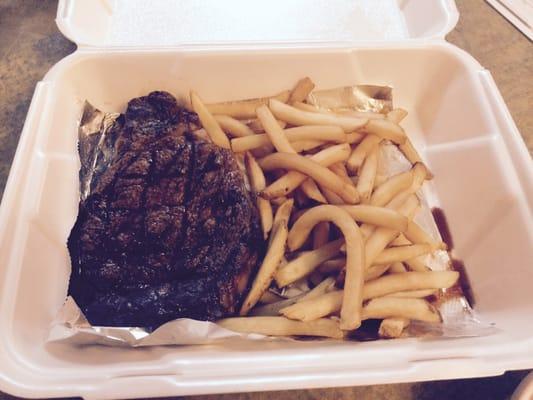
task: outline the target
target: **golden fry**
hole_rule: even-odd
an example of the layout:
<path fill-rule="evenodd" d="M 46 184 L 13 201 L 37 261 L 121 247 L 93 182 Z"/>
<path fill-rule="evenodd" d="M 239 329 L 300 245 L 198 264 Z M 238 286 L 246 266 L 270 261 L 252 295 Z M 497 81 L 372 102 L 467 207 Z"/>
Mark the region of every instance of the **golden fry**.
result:
<path fill-rule="evenodd" d="M 367 268 L 371 266 L 376 258 L 385 248 L 385 247 L 399 235 L 399 231 L 392 229 L 380 227 L 375 230 L 367 239 L 365 245 L 366 266 Z M 415 195 L 411 195 L 397 210 L 401 214 L 407 216 L 415 210 L 418 206 L 418 200 Z"/>
<path fill-rule="evenodd" d="M 399 193 L 404 190 L 406 190 L 412 185 L 413 181 L 413 175 L 412 170 L 406 172 L 398 174 L 393 176 L 377 187 L 371 197 L 370 204 L 377 206 L 384 206 L 391 200 Z"/>
<path fill-rule="evenodd" d="M 422 299 L 403 298 L 385 297 L 371 299 L 363 308 L 362 314 L 364 319 L 406 318 L 412 320 L 418 320 L 430 322 L 440 322 L 441 320 L 439 313 L 430 303 Z"/>
<path fill-rule="evenodd" d="M 226 115 L 214 115 L 215 120 L 216 120 L 224 131 L 233 137 L 243 137 L 250 136 L 255 134 L 253 130 L 249 128 L 246 124 L 238 120 Z"/>
<path fill-rule="evenodd" d="M 358 198 L 358 194 L 354 187 L 347 184 L 341 179 L 327 168 L 315 161 L 311 158 L 307 158 L 297 154 L 281 153 L 275 153 L 260 160 L 260 166 L 265 170 L 281 169 L 294 170 L 310 177 L 322 186 L 327 188 L 333 191 L 349 204 L 353 204 L 357 202 Z"/>
<path fill-rule="evenodd" d="M 250 153 L 246 153 L 245 158 L 245 163 L 251 187 L 254 193 L 258 193 L 264 189 L 266 185 L 264 174 L 254 158 Z M 271 205 L 268 200 L 257 196 L 256 202 L 260 216 L 264 238 L 266 239 L 272 227 L 273 219 L 273 214 Z"/>
<path fill-rule="evenodd" d="M 288 194 L 298 187 L 301 183 L 307 179 L 306 175 L 296 171 L 289 171 L 289 172 L 274 182 L 263 191 L 261 195 L 268 199 L 270 199 L 286 195 Z M 327 148 L 311 156 L 310 159 L 326 167 L 335 163 L 346 160 L 350 153 L 350 148 L 348 144 L 339 144 Z"/>
<path fill-rule="evenodd" d="M 404 266 L 402 262 L 396 262 L 392 264 L 389 269 L 389 273 L 400 273 L 407 272 L 407 270 L 405 266 Z"/>
<path fill-rule="evenodd" d="M 342 205 L 341 208 L 349 213 L 351 217 L 355 219 L 356 221 L 366 223 L 375 226 L 385 227 L 397 230 L 402 232 L 406 230 L 408 226 L 408 218 L 398 212 L 398 211 L 382 207 L 378 207 L 366 205 Z"/>
<path fill-rule="evenodd" d="M 312 179 L 306 179 L 302 184 L 300 188 L 301 188 L 302 192 L 309 198 L 320 203 L 327 203 L 327 201 L 323 195 L 320 191 L 315 183 Z"/>
<path fill-rule="evenodd" d="M 302 246 L 314 226 L 321 221 L 328 221 L 333 223 L 342 231 L 346 244 L 347 251 L 346 274 L 343 302 L 341 312 L 341 328 L 348 330 L 356 329 L 360 324 L 360 319 L 362 296 L 362 289 L 364 278 L 365 253 L 363 240 L 357 225 L 347 212 L 338 207 L 329 205 L 322 205 L 310 209 L 303 214 L 294 224 L 289 234 L 288 244 L 291 250 L 295 250 Z"/>
<path fill-rule="evenodd" d="M 240 310 L 240 315 L 246 315 L 250 310 L 258 301 L 262 295 L 268 288 L 285 252 L 285 248 L 287 237 L 287 230 L 288 222 L 293 203 L 293 200 L 289 200 L 278 208 L 275 219 L 270 242 L 269 247 L 250 290 L 247 295 Z"/>
<path fill-rule="evenodd" d="M 359 177 L 357 183 L 357 191 L 359 192 L 360 198 L 362 203 L 365 204 L 369 203 L 372 193 L 373 189 L 378 166 L 379 152 L 379 145 L 376 145 L 370 152 L 364 161 L 362 166 L 359 172 Z"/>
<path fill-rule="evenodd" d="M 309 336 L 328 337 L 336 339 L 343 339 L 345 334 L 340 328 L 338 321 L 324 318 L 309 322 L 304 322 L 291 320 L 284 317 L 265 317 L 259 316 L 253 317 L 229 318 L 217 321 L 218 325 L 229 330 L 242 333 L 254 333 L 272 336 Z"/>
<path fill-rule="evenodd" d="M 383 338 L 396 338 L 400 337 L 405 328 L 409 325 L 410 322 L 409 319 L 403 318 L 386 318 L 381 321 L 380 326 L 378 332 L 379 336 Z"/>
<path fill-rule="evenodd" d="M 388 264 L 396 262 L 402 262 L 421 255 L 430 253 L 433 250 L 429 244 L 414 244 L 416 245 L 411 245 L 392 247 L 385 249 L 375 258 L 374 263 L 379 264 Z"/>
<path fill-rule="evenodd" d="M 401 127 L 397 124 L 389 120 L 385 119 L 371 119 L 365 126 L 365 131 L 369 133 L 391 141 L 400 145 L 406 142 L 407 138 L 406 134 Z"/>
<path fill-rule="evenodd" d="M 312 149 L 314 149 L 323 145 L 327 143 L 326 142 L 317 140 L 300 140 L 302 141 L 297 141 L 291 142 L 291 145 L 296 152 L 299 153 L 303 151 L 308 151 Z"/>
<path fill-rule="evenodd" d="M 256 110 L 256 113 L 258 118 L 262 124 L 271 142 L 274 146 L 278 152 L 292 153 L 296 153 L 286 136 L 282 128 L 277 124 L 276 120 L 267 106 L 263 105 Z"/>
<path fill-rule="evenodd" d="M 301 301 L 288 307 L 281 309 L 279 312 L 288 318 L 303 321 L 312 321 L 339 311 L 342 307 L 344 292 L 338 290 L 323 294 L 315 298 L 304 301 Z"/>
<path fill-rule="evenodd" d="M 300 279 L 308 275 L 322 263 L 338 254 L 340 248 L 344 242 L 344 240 L 340 239 L 331 242 L 315 250 L 305 252 L 296 258 L 292 260 L 286 265 L 277 271 L 274 277 L 278 286 L 279 287 L 283 287 Z"/>
<path fill-rule="evenodd" d="M 460 274 L 456 271 L 432 271 L 430 272 L 410 272 L 391 274 L 365 283 L 363 291 L 363 300 L 367 300 L 373 298 L 385 296 L 397 292 L 401 292 L 425 289 L 440 289 L 452 287 L 457 281 Z"/>
<path fill-rule="evenodd" d="M 390 266 L 386 264 L 382 265 L 373 265 L 365 270 L 365 275 L 364 280 L 365 282 L 373 280 L 378 278 L 387 272 Z"/>
<path fill-rule="evenodd" d="M 360 167 L 362 166 L 363 162 L 367 156 L 372 150 L 376 146 L 381 142 L 382 138 L 374 135 L 367 135 L 355 148 L 352 152 L 347 162 L 347 167 L 350 172 L 353 173 L 357 172 Z"/>
<path fill-rule="evenodd" d="M 300 102 L 304 101 L 314 88 L 315 84 L 313 82 L 309 77 L 305 77 L 298 82 L 292 91 L 289 98 L 289 103 Z"/>
<path fill-rule="evenodd" d="M 206 131 L 213 142 L 217 145 L 224 148 L 230 149 L 230 143 L 226 135 L 218 123 L 213 116 L 206 107 L 196 92 L 191 91 L 190 95 L 192 107 L 194 111 L 197 115 L 203 127 Z"/>
<path fill-rule="evenodd" d="M 397 124 L 399 124 L 408 114 L 406 110 L 400 108 L 396 108 L 387 113 L 386 118 L 391 121 Z"/>
<path fill-rule="evenodd" d="M 268 97 L 236 101 L 220 103 L 207 104 L 206 107 L 212 114 L 218 114 L 227 115 L 239 119 L 248 119 L 256 117 L 256 109 L 259 107 L 268 103 L 270 99 L 275 99 L 283 104 L 288 101 L 290 95 L 290 91 L 286 90 L 272 97 Z"/>
<path fill-rule="evenodd" d="M 310 300 L 320 296 L 334 289 L 335 287 L 335 278 L 329 277 L 319 283 L 318 285 L 308 292 L 304 294 L 303 298 L 299 298 L 297 302 L 302 302 Z"/>
<path fill-rule="evenodd" d="M 349 117 L 342 117 L 334 115 L 325 114 L 303 111 L 283 103 L 274 99 L 269 101 L 269 106 L 273 114 L 278 118 L 296 126 L 307 125 L 338 125 L 347 133 L 354 131 L 364 126 L 368 123 L 368 119 L 364 119 Z"/>

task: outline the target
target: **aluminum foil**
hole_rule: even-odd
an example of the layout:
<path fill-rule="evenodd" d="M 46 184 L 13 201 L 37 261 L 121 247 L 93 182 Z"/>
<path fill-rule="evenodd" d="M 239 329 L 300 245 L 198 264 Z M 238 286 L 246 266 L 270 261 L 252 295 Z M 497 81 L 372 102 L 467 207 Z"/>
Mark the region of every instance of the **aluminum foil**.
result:
<path fill-rule="evenodd" d="M 129 346 L 182 345 L 216 343 L 240 340 L 298 340 L 296 339 L 267 337 L 259 334 L 243 334 L 230 331 L 219 326 L 215 323 L 182 318 L 171 321 L 151 332 L 143 328 L 133 327 L 113 327 L 91 326 L 72 297 L 68 297 L 52 323 L 48 338 L 50 342 L 58 341 L 76 344 L 97 344 L 113 346 Z M 450 290 L 442 290 L 437 297 L 435 304 L 441 314 L 443 322 L 438 324 L 412 321 L 405 334 L 409 336 L 436 336 L 449 338 L 487 335 L 494 332 L 495 328 L 488 324 L 481 323 L 470 306 L 460 287 L 456 286 Z M 120 114 L 103 112 L 85 103 L 79 129 L 79 151 L 81 164 L 80 175 L 80 196 L 83 200 L 90 192 L 92 177 L 101 172 L 96 165 L 105 165 L 107 157 L 112 156 L 109 152 L 113 125 Z M 385 113 L 393 108 L 391 87 L 360 85 L 313 92 L 308 98 L 308 102 L 322 108 L 341 110 L 362 111 Z M 414 220 L 436 239 L 442 239 L 431 212 L 431 208 L 439 205 L 434 203 L 436 197 L 432 190 L 431 183 L 426 183 L 418 195 L 423 207 Z M 379 174 L 390 176 L 408 170 L 411 166 L 396 146 L 389 144 L 381 147 Z M 445 270 L 451 268 L 450 255 L 445 251 L 439 251 L 424 260 L 432 270 Z"/>

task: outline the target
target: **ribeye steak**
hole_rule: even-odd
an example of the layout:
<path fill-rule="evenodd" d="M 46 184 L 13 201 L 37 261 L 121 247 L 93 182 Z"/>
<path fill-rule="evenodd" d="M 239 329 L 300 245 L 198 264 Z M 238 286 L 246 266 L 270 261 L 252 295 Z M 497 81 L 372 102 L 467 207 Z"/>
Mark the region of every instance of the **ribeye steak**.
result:
<path fill-rule="evenodd" d="M 69 291 L 92 325 L 156 327 L 170 320 L 181 317 L 212 320 L 233 314 L 239 305 L 250 276 L 254 272 L 264 249 L 258 215 L 252 196 L 246 189 L 243 176 L 232 153 L 188 132 L 198 127 L 198 116 L 178 106 L 174 97 L 164 92 L 153 92 L 147 96 L 131 100 L 125 113 L 118 118 L 105 139 L 107 150 L 94 159 L 86 158 L 86 149 L 80 144 L 82 167 L 80 175 L 93 172 L 88 195 L 80 200 L 78 218 L 67 241 L 72 263 Z"/>

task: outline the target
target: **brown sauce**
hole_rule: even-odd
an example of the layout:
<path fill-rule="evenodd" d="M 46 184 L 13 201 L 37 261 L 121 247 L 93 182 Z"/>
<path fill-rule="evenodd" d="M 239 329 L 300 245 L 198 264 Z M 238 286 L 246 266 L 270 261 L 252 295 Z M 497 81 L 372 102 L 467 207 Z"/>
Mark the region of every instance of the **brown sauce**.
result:
<path fill-rule="evenodd" d="M 471 285 L 467 274 L 465 265 L 463 261 L 455 258 L 450 254 L 451 258 L 451 269 L 455 271 L 459 272 L 459 277 L 458 284 L 447 290 L 445 294 L 440 296 L 439 300 L 443 301 L 443 298 L 448 298 L 463 295 L 467 300 L 471 306 L 474 306 L 475 301 Z M 449 253 L 454 247 L 454 245 L 451 233 L 444 211 L 439 208 L 433 208 L 431 211 L 440 234 L 443 240 L 448 247 Z"/>

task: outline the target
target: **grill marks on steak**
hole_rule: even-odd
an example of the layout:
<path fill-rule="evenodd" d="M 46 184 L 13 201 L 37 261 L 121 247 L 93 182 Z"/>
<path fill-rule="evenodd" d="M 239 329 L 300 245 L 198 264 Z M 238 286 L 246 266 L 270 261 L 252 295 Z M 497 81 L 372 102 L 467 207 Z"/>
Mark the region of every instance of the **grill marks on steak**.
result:
<path fill-rule="evenodd" d="M 211 320 L 233 314 L 237 309 L 250 274 L 254 270 L 263 251 L 263 243 L 257 210 L 244 184 L 243 176 L 231 152 L 186 133 L 197 125 L 196 115 L 178 107 L 173 97 L 163 92 L 156 92 L 129 102 L 127 112 L 119 118 L 106 139 L 108 146 L 98 158 L 90 194 L 80 201 L 78 218 L 69 238 L 68 245 L 72 262 L 72 272 L 69 291 L 92 325 L 156 327 L 167 321 L 181 317 Z"/>

